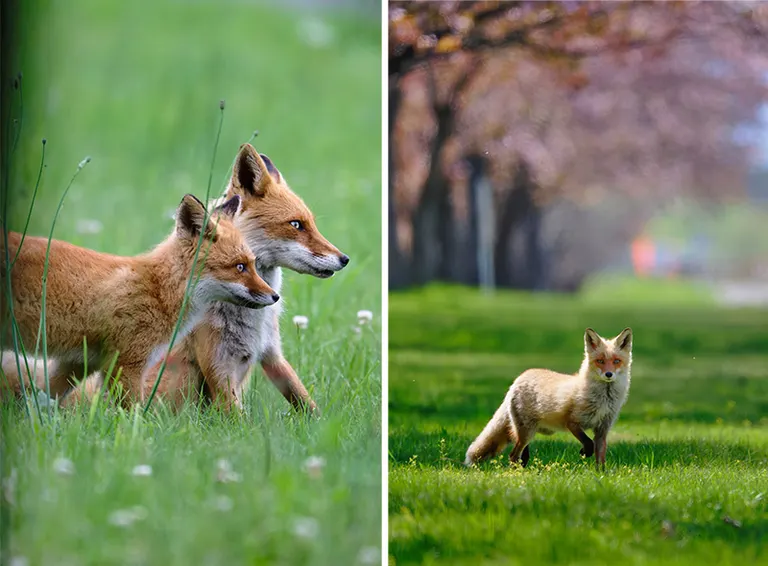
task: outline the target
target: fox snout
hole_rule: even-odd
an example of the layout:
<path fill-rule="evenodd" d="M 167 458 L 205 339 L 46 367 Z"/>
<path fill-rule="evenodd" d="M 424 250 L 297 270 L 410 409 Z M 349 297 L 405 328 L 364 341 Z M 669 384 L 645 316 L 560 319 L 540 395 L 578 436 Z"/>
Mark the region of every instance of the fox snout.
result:
<path fill-rule="evenodd" d="M 272 305 L 278 302 L 280 298 L 280 295 L 273 291 L 269 292 L 257 292 L 249 291 L 250 300 L 244 298 L 242 305 L 249 308 L 257 309 Z"/>
<path fill-rule="evenodd" d="M 279 301 L 280 295 L 276 292 L 259 276 L 254 271 L 254 276 L 246 286 L 249 297 L 243 297 L 243 306 L 256 309 L 275 304 Z"/>

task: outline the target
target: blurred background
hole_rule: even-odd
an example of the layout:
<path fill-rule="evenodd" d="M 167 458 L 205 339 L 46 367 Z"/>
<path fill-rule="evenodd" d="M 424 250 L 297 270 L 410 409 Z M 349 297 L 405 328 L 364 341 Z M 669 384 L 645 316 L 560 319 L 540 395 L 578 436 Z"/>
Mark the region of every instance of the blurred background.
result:
<path fill-rule="evenodd" d="M 220 116 L 219 100 L 227 104 L 210 187 L 212 197 L 222 192 L 239 145 L 248 141 L 271 158 L 291 186 L 311 206 L 323 234 L 352 257 L 371 288 L 380 288 L 380 59 L 380 3 L 367 0 L 317 2 L 311 9 L 300 2 L 180 2 L 176 0 L 105 3 L 95 0 L 61 1 L 16 2 L 16 24 L 6 41 L 13 54 L 5 53 L 5 76 L 24 72 L 20 88 L 4 90 L 4 110 L 11 115 L 9 171 L 10 229 L 23 230 L 40 168 L 42 138 L 46 138 L 45 164 L 29 227 L 31 234 L 47 236 L 58 201 L 80 161 L 88 155 L 93 159 L 80 173 L 67 196 L 53 236 L 85 247 L 126 255 L 139 253 L 158 243 L 173 226 L 171 216 L 185 192 L 205 198 Z M 286 293 L 330 292 L 331 287 L 288 275 Z M 357 283 L 350 298 L 375 310 L 379 297 Z"/>
<path fill-rule="evenodd" d="M 440 280 L 480 286 L 575 292 L 609 284 L 612 288 L 659 282 L 672 291 L 684 279 L 727 302 L 768 302 L 768 136 L 766 7 L 758 2 L 389 2 L 390 284 L 394 289 Z"/>

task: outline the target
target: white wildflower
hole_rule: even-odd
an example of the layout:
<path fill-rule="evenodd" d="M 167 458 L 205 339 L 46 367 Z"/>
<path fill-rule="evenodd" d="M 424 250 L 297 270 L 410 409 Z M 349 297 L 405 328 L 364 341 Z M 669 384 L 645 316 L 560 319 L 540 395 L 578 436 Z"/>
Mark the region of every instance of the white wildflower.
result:
<path fill-rule="evenodd" d="M 313 478 L 317 478 L 321 477 L 324 468 L 326 464 L 326 460 L 322 457 L 318 456 L 311 456 L 306 459 L 303 465 L 304 472 L 308 475 Z"/>
<path fill-rule="evenodd" d="M 365 547 L 361 549 L 358 555 L 358 562 L 365 565 L 369 565 L 380 564 L 382 559 L 381 550 L 377 547 L 370 546 L 372 547 Z"/>
<path fill-rule="evenodd" d="M 75 470 L 74 465 L 72 461 L 66 458 L 60 457 L 55 460 L 53 464 L 53 468 L 56 473 L 63 475 L 70 475 L 74 474 Z"/>
<path fill-rule="evenodd" d="M 103 229 L 103 225 L 99 220 L 91 219 L 81 219 L 77 221 L 76 230 L 79 234 L 96 234 L 100 233 Z"/>
<path fill-rule="evenodd" d="M 147 516 L 147 511 L 144 507 L 138 506 L 131 507 L 133 508 L 117 510 L 110 514 L 108 520 L 110 524 L 119 527 L 126 527 L 131 526 L 134 522 L 145 519 Z"/>
<path fill-rule="evenodd" d="M 9 566 L 27 566 L 29 565 L 29 561 L 26 557 L 22 556 L 13 556 L 10 561 Z"/>
<path fill-rule="evenodd" d="M 296 518 L 293 527 L 293 531 L 296 536 L 306 539 L 313 539 L 319 534 L 319 526 L 316 519 L 307 517 Z"/>
<path fill-rule="evenodd" d="M 132 473 L 133 476 L 142 477 L 146 477 L 151 476 L 153 471 L 151 465 L 141 464 L 143 465 L 138 465 L 133 468 Z"/>
<path fill-rule="evenodd" d="M 358 324 L 362 326 L 372 321 L 373 317 L 373 313 L 368 310 L 360 310 L 357 312 Z"/>
<path fill-rule="evenodd" d="M 301 315 L 297 315 L 293 317 L 293 323 L 297 328 L 301 329 L 305 329 L 308 327 L 309 321 L 308 317 Z"/>
<path fill-rule="evenodd" d="M 234 472 L 230 462 L 225 459 L 219 459 L 217 462 L 217 481 L 224 483 L 240 482 L 242 478 L 241 474 Z"/>

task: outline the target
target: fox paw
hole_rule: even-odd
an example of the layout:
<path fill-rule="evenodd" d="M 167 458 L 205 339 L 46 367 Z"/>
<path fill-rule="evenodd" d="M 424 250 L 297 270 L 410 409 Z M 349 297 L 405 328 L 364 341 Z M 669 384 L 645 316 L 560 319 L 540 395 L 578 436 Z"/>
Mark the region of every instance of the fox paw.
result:
<path fill-rule="evenodd" d="M 592 447 L 582 447 L 580 450 L 580 455 L 585 457 L 588 458 L 592 457 L 594 453 L 594 448 Z"/>

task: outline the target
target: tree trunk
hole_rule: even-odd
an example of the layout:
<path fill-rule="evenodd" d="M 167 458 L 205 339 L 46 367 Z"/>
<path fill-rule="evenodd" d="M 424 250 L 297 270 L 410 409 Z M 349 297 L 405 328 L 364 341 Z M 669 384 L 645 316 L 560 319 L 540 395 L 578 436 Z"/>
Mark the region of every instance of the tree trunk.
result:
<path fill-rule="evenodd" d="M 521 281 L 525 276 L 526 267 L 522 265 L 514 252 L 514 245 L 520 226 L 527 218 L 533 207 L 532 195 L 533 187 L 528 168 L 525 163 L 520 163 L 511 188 L 504 199 L 497 226 L 497 232 L 495 254 L 494 260 L 497 285 L 503 287 L 521 287 Z"/>
<path fill-rule="evenodd" d="M 442 107 L 436 112 L 437 130 L 431 146 L 429 171 L 418 206 L 413 218 L 413 242 L 412 271 L 416 283 L 424 284 L 437 278 L 449 279 L 450 274 L 449 266 L 454 250 L 454 238 L 453 234 L 454 222 L 448 183 L 442 171 L 442 150 L 450 135 L 453 124 L 453 116 L 450 109 Z"/>
<path fill-rule="evenodd" d="M 388 156 L 388 253 L 388 274 L 390 288 L 400 288 L 408 285 L 408 275 L 406 271 L 402 252 L 399 246 L 396 228 L 397 220 L 395 208 L 395 197 L 394 193 L 395 181 L 395 173 L 393 144 L 394 138 L 393 134 L 402 95 L 397 77 L 390 78 L 388 103 L 389 107 L 388 118 L 388 131 L 389 135 Z"/>

